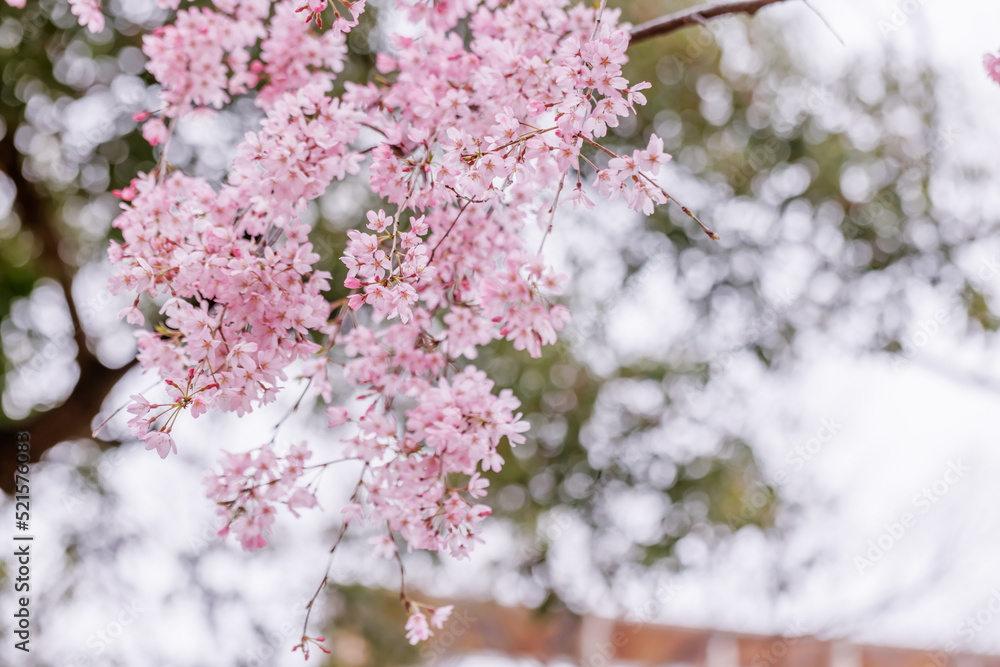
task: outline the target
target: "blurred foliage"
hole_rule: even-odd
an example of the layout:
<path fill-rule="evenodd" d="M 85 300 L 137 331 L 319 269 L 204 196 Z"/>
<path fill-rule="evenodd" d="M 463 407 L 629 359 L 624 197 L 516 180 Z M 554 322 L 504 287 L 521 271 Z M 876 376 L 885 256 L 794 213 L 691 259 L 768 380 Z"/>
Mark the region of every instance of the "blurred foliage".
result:
<path fill-rule="evenodd" d="M 525 445 L 501 450 L 508 465 L 491 479 L 490 498 L 497 520 L 508 524 L 530 548 L 506 566 L 541 586 L 548 604 L 558 604 L 562 592 L 546 572 L 551 536 L 541 526 L 553 511 L 567 511 L 589 531 L 587 558 L 611 589 L 620 571 L 634 566 L 678 570 L 677 545 L 687 538 L 711 547 L 744 526 L 774 525 L 778 499 L 755 461 L 752 435 L 726 425 L 705 405 L 735 358 L 748 358 L 766 369 L 779 369 L 793 359 L 803 333 L 841 331 L 847 322 L 863 332 L 847 341 L 858 349 L 902 352 L 913 325 L 907 294 L 915 282 L 952 295 L 964 306 L 972 331 L 994 332 L 1000 325 L 993 296 L 961 257 L 976 240 L 995 230 L 995 224 L 955 202 L 956 193 L 941 184 L 959 180 L 969 189 L 993 175 L 962 166 L 947 129 L 939 126 L 935 75 L 928 67 L 887 58 L 881 67 L 861 62 L 847 77 L 816 83 L 763 12 L 755 19 L 730 18 L 634 46 L 626 76 L 655 83 L 636 119 L 624 122 L 606 139 L 618 153 L 642 146 L 655 129 L 675 158 L 664 178 L 668 188 L 720 232 L 722 241 L 710 242 L 676 207 L 666 206 L 601 250 L 620 282 L 597 297 L 573 286 L 564 299 L 578 316 L 566 339 L 535 361 L 499 342 L 475 360 L 501 386 L 514 388 L 533 427 Z M 117 202 L 109 193 L 153 165 L 154 153 L 139 135 L 130 114 L 156 103 L 151 81 L 142 69 L 139 35 L 165 16 L 149 2 L 107 2 L 115 29 L 94 37 L 79 30 L 65 3 L 44 0 L 21 12 L 0 3 L 0 132 L 18 148 L 23 177 L 38 186 L 55 224 L 61 268 L 53 266 L 14 198 L 11 178 L 0 175 L 0 325 L 3 349 L 1 426 L 22 423 L 70 395 L 27 394 L 9 381 L 27 368 L 61 369 L 118 342 L 127 330 L 114 322 L 114 308 L 84 320 L 90 351 L 60 344 L 56 360 L 46 350 L 67 337 L 46 323 L 45 297 L 62 270 L 76 279 L 76 305 L 103 289 L 101 264 Z M 392 594 L 343 585 L 334 594 L 331 665 L 413 664 L 418 654 L 401 641 L 402 608 Z M 636 297 L 649 273 L 671 280 L 693 316 L 684 332 L 665 337 L 661 351 L 637 356 L 621 351 L 609 333 L 617 304 Z M 245 100 L 234 100 L 208 132 L 179 133 L 171 163 L 211 179 L 220 179 L 235 142 L 256 123 L 257 111 Z M 310 207 L 322 268 L 342 278 L 343 232 L 373 203 L 363 182 L 346 182 Z M 351 39 L 352 57 L 344 79 L 362 81 L 373 75 L 372 47 L 384 40 L 373 9 Z M 639 1 L 625 8 L 636 23 L 676 8 Z M 591 256 L 568 254 L 575 278 L 595 275 Z M 600 226 L 582 216 L 573 223 L 583 238 Z M 797 287 L 790 293 L 774 287 L 791 282 Z"/>
<path fill-rule="evenodd" d="M 327 635 L 332 651 L 325 664 L 335 667 L 374 667 L 382 665 L 404 665 L 419 664 L 420 653 L 417 647 L 410 646 L 401 635 L 400 629 L 406 622 L 406 613 L 399 601 L 398 593 L 353 585 L 336 587 L 332 594 L 335 608 L 333 626 Z"/>
<path fill-rule="evenodd" d="M 0 176 L 0 306 L 0 332 L 3 338 L 3 365 L 0 382 L 5 407 L 0 413 L 0 429 L 11 423 L 11 407 L 20 422 L 30 410 L 46 410 L 66 397 L 28 394 L 27 402 L 19 399 L 34 382 L 37 371 L 55 367 L 60 372 L 73 360 L 72 333 L 56 331 L 40 312 L 28 307 L 27 298 L 46 284 L 45 277 L 56 281 L 104 258 L 111 219 L 118 205 L 110 190 L 125 187 L 137 172 L 153 167 L 151 147 L 138 135 L 130 115 L 146 105 L 148 76 L 144 74 L 139 34 L 140 26 L 121 16 L 114 23 L 119 32 L 106 32 L 95 38 L 78 27 L 66 4 L 43 0 L 20 10 L 0 5 L 0 124 L 4 162 Z M 15 200 L 14 175 L 10 173 L 14 147 L 22 158 L 17 176 L 34 185 L 32 193 L 19 192 Z M 89 301 L 75 305 L 86 318 L 85 325 L 96 324 L 97 304 Z M 30 196 L 41 200 L 45 219 L 33 214 L 24 220 L 25 211 L 33 208 L 23 200 Z M 20 368 L 26 381 L 9 389 L 11 375 Z M 46 246 L 46 234 L 55 236 L 56 247 Z"/>

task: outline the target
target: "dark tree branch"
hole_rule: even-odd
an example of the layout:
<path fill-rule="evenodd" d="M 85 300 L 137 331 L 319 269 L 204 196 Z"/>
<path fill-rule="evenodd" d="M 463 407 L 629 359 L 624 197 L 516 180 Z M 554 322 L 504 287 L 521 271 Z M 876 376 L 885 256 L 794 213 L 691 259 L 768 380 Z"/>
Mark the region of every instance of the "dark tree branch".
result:
<path fill-rule="evenodd" d="M 45 198 L 36 185 L 25 177 L 18 156 L 13 137 L 14 131 L 7 131 L 0 142 L 0 167 L 13 182 L 15 189 L 15 202 L 20 211 L 23 224 L 37 238 L 41 245 L 41 267 L 45 274 L 55 279 L 63 290 L 74 329 L 74 340 L 78 348 L 77 359 L 81 360 L 92 355 L 87 346 L 86 335 L 81 323 L 75 304 L 72 292 L 73 272 L 63 259 L 60 250 L 61 235 L 52 212 Z"/>
<path fill-rule="evenodd" d="M 764 7 L 785 0 L 749 0 L 745 1 L 715 4 L 706 4 L 684 10 L 643 23 L 633 28 L 631 34 L 631 44 L 650 38 L 667 34 L 687 26 L 704 24 L 708 19 L 730 14 L 743 13 L 753 15 Z"/>
<path fill-rule="evenodd" d="M 59 406 L 48 411 L 35 414 L 11 427 L 0 430 L 0 488 L 9 493 L 13 492 L 14 474 L 16 462 L 14 450 L 17 433 L 24 431 L 31 435 L 31 462 L 37 462 L 42 454 L 61 442 L 76 439 L 91 439 L 93 417 L 99 414 L 104 400 L 120 379 L 136 364 L 135 360 L 118 369 L 107 368 L 93 357 L 80 364 L 80 377 L 69 397 Z"/>
<path fill-rule="evenodd" d="M 9 493 L 13 490 L 15 460 L 14 451 L 17 433 L 23 431 L 31 433 L 31 461 L 37 461 L 44 452 L 65 440 L 91 437 L 91 421 L 99 413 L 104 399 L 135 362 L 118 369 L 105 367 L 88 348 L 86 336 L 72 296 L 73 270 L 63 259 L 59 250 L 61 236 L 52 206 L 37 186 L 25 177 L 13 137 L 13 130 L 9 129 L 0 141 L 0 167 L 16 187 L 16 205 L 26 228 L 31 231 L 41 246 L 41 271 L 56 280 L 63 290 L 73 324 L 73 338 L 77 347 L 76 359 L 80 374 L 74 389 L 62 404 L 51 410 L 39 413 L 0 431 L 0 488 Z"/>

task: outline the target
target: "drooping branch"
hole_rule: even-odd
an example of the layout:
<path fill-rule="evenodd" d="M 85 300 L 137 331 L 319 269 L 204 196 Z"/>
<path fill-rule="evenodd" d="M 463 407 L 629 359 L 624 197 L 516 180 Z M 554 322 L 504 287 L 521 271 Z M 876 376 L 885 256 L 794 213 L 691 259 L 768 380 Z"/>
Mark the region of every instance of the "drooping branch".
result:
<path fill-rule="evenodd" d="M 631 43 L 634 44 L 649 38 L 665 35 L 682 28 L 692 25 L 702 25 L 709 19 L 731 14 L 744 13 L 753 15 L 762 8 L 786 0 L 748 0 L 744 1 L 715 4 L 704 4 L 655 19 L 634 27 L 631 32 Z"/>
<path fill-rule="evenodd" d="M 16 433 L 23 431 L 31 433 L 31 459 L 36 462 L 43 453 L 60 442 L 71 439 L 90 437 L 91 422 L 101 409 L 103 400 L 134 363 L 115 369 L 105 367 L 88 348 L 86 336 L 72 296 L 73 270 L 62 258 L 59 249 L 61 237 L 52 206 L 37 186 L 25 177 L 13 139 L 14 132 L 8 131 L 0 141 L 0 168 L 13 182 L 16 192 L 15 202 L 26 228 L 32 232 L 41 244 L 41 272 L 57 281 L 64 293 L 73 327 L 73 338 L 77 347 L 76 358 L 80 375 L 74 389 L 62 404 L 51 410 L 39 413 L 0 431 L 0 488 L 8 492 L 13 490 L 15 458 L 13 454 Z"/>

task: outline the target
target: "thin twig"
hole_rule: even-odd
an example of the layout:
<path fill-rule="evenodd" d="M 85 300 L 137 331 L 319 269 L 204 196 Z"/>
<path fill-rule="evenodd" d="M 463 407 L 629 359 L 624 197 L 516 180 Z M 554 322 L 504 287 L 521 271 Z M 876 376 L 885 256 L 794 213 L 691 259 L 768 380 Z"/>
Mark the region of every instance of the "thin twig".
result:
<path fill-rule="evenodd" d="M 605 10 L 607 0 L 600 0 L 599 6 L 597 10 L 595 22 L 591 38 L 591 42 L 596 38 L 603 18 L 603 14 Z"/>
<path fill-rule="evenodd" d="M 394 553 L 399 566 L 400 576 L 400 600 L 409 612 L 410 608 L 410 603 L 405 591 L 405 569 L 398 546 L 396 546 Z M 387 521 L 387 528 L 389 537 L 393 542 L 395 547 L 395 539 L 394 541 L 392 531 Z"/>
<path fill-rule="evenodd" d="M 563 188 L 566 172 L 564 172 L 559 182 L 556 194 L 551 207 L 549 223 L 543 235 L 537 254 L 541 255 L 545 242 L 552 231 L 555 217 L 560 195 Z"/>
<path fill-rule="evenodd" d="M 712 240 L 719 240 L 720 238 L 718 234 L 708 227 L 688 208 L 671 195 L 662 187 L 645 174 L 640 172 L 640 176 L 651 185 L 661 192 L 666 199 L 673 202 L 688 216 L 695 221 Z M 601 150 L 614 158 L 621 157 L 604 146 L 584 137 L 582 137 L 585 142 Z"/>
<path fill-rule="evenodd" d="M 274 444 L 280 427 L 297 411 L 306 395 L 312 383 L 313 379 L 311 376 L 298 399 L 293 406 L 276 424 L 273 430 L 271 439 L 269 442 Z"/>
<path fill-rule="evenodd" d="M 844 40 L 838 33 L 821 12 L 812 4 L 811 0 L 803 0 L 806 5 L 813 11 L 841 44 L 841 45 L 846 47 L 846 44 Z"/>
<path fill-rule="evenodd" d="M 98 435 L 111 420 L 131 403 L 131 400 L 124 403 L 120 406 L 97 427 L 93 431 L 91 437 L 96 439 Z M 158 379 L 146 389 L 139 393 L 141 394 L 149 392 L 160 384 L 160 380 Z"/>
<path fill-rule="evenodd" d="M 177 116 L 170 119 L 167 125 L 167 133 L 166 137 L 162 143 L 161 152 L 156 166 L 157 174 L 156 180 L 158 185 L 162 185 L 168 168 L 167 157 L 167 152 L 174 134 L 178 120 Z"/>
<path fill-rule="evenodd" d="M 428 260 L 428 264 L 433 260 L 436 252 L 455 226 L 464 212 L 471 202 L 471 200 L 464 203 L 461 208 L 455 219 L 446 232 L 433 248 Z"/>
<path fill-rule="evenodd" d="M 335 553 L 337 548 L 341 542 L 349 526 L 349 522 L 345 521 L 340 530 L 329 552 L 328 561 L 326 571 L 319 585 L 306 606 L 306 613 L 303 625 L 301 646 L 305 651 L 306 647 L 308 624 L 313 608 L 316 601 L 329 582 L 330 571 Z M 368 463 L 365 463 L 360 475 L 359 480 L 351 497 L 348 502 L 353 503 L 357 501 L 358 495 L 363 484 L 364 476 L 368 468 Z"/>
<path fill-rule="evenodd" d="M 217 501 L 217 505 L 231 507 L 240 500 L 241 496 L 249 495 L 253 499 L 255 491 L 272 485 L 281 483 L 287 479 L 284 477 L 278 477 L 269 481 L 244 487 L 236 492 L 236 497 L 231 500 L 225 501 Z M 320 473 L 324 472 L 327 467 L 340 463 L 360 460 L 355 457 L 347 457 L 302 467 L 302 471 L 322 469 Z M 315 475 L 314 481 L 322 475 Z M 289 501 L 282 501 L 287 504 Z"/>

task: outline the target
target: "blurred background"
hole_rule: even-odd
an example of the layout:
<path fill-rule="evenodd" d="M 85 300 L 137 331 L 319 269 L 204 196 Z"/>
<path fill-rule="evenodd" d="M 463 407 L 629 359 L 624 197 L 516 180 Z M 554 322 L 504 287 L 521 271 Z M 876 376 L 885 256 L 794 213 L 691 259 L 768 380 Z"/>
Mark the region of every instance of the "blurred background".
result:
<path fill-rule="evenodd" d="M 667 636 L 617 652 L 636 664 L 703 661 L 722 667 L 776 665 L 802 638 L 1000 655 L 1000 425 L 1000 318 L 1000 87 L 986 78 L 981 57 L 1000 48 L 1000 6 L 993 0 L 789 0 L 748 16 L 722 18 L 632 46 L 627 77 L 654 83 L 645 107 L 607 139 L 617 152 L 643 146 L 655 130 L 675 157 L 660 182 L 722 235 L 713 243 L 672 206 L 645 219 L 618 205 L 560 214 L 546 251 L 571 278 L 565 299 L 575 318 L 562 341 L 536 361 L 499 342 L 475 362 L 520 398 L 533 429 L 490 483 L 493 516 L 471 561 L 458 562 L 425 553 L 406 554 L 409 585 L 428 599 L 453 601 L 457 613 L 436 642 L 416 649 L 405 644 L 396 565 L 371 557 L 366 533 L 352 531 L 339 549 L 314 628 L 323 627 L 333 654 L 311 658 L 322 665 L 508 664 L 614 664 L 604 645 L 615 627 L 679 626 L 705 630 L 690 660 L 659 655 Z M 0 392 L 0 486 L 11 492 L 14 433 L 27 429 L 43 461 L 32 468 L 33 631 L 30 657 L 14 651 L 9 625 L 1 624 L 0 663 L 31 665 L 300 665 L 291 648 L 301 633 L 302 607 L 320 580 L 349 488 L 331 476 L 321 498 L 324 511 L 280 519 L 269 548 L 251 555 L 215 537 L 216 521 L 200 480 L 222 450 L 250 450 L 290 408 L 301 390 L 292 385 L 277 404 L 243 419 L 219 417 L 178 425 L 179 456 L 163 461 L 131 440 L 119 415 L 94 439 L 93 428 L 154 381 L 135 368 L 133 332 L 115 316 L 129 302 L 107 293 L 107 245 L 118 202 L 109 192 L 155 164 L 130 115 L 158 104 L 141 52 L 141 34 L 166 19 L 151 0 L 105 0 L 109 28 L 95 36 L 77 27 L 66 3 L 44 0 L 18 12 L 0 4 Z M 238 141 L 259 119 L 251 103 L 241 99 L 213 117 L 181 124 L 169 162 L 219 182 Z M 323 268 L 342 278 L 343 235 L 372 204 L 362 179 L 337 186 L 308 211 Z M 353 55 L 343 80 L 365 81 L 398 16 L 387 1 L 375 2 L 349 40 Z M 283 437 L 336 448 L 319 412 L 304 408 L 284 428 Z M 692 6 L 672 0 L 610 1 L 634 24 Z M 716 638 L 728 633 L 781 636 L 753 653 Z M 3 497 L 0 536 L 11 532 L 12 501 Z M 860 665 L 856 652 L 810 661 Z M 8 583 L 0 591 L 4 611 L 14 607 Z"/>

